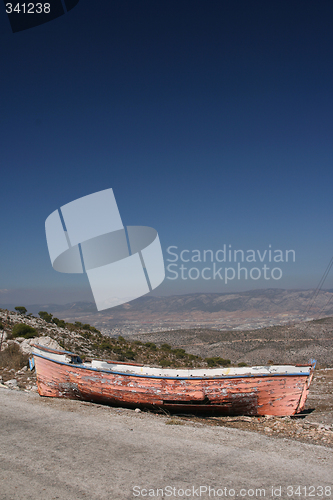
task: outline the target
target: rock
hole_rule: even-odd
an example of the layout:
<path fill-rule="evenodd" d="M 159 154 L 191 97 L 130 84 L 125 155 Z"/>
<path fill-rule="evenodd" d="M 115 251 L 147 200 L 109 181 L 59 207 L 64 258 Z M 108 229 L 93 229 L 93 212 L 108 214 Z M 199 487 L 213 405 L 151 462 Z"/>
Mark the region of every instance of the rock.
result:
<path fill-rule="evenodd" d="M 52 349 L 57 349 L 61 350 L 62 349 L 59 344 L 55 340 L 48 336 L 44 336 L 42 337 L 35 338 L 29 339 L 25 339 L 20 345 L 21 351 L 25 354 L 31 354 L 33 349 L 32 345 L 35 344 L 43 345 L 44 346 L 49 347 Z"/>
<path fill-rule="evenodd" d="M 237 419 L 238 420 L 248 422 L 252 422 L 253 418 L 252 420 L 252 417 L 247 416 L 243 416 Z"/>
<path fill-rule="evenodd" d="M 15 341 L 17 340 L 13 340 L 9 339 L 11 340 L 7 340 L 7 344 L 10 345 L 15 344 L 20 345 L 19 342 Z"/>
<path fill-rule="evenodd" d="M 18 384 L 16 379 L 11 379 L 9 380 L 5 382 L 4 381 L 4 385 L 5 385 L 10 388 L 18 388 Z"/>
<path fill-rule="evenodd" d="M 23 368 L 16 372 L 19 376 L 20 375 L 25 374 L 23 373 L 27 370 L 27 366 L 24 366 Z"/>
<path fill-rule="evenodd" d="M 137 407 L 134 411 L 137 413 L 140 413 L 142 411 L 138 408 Z"/>

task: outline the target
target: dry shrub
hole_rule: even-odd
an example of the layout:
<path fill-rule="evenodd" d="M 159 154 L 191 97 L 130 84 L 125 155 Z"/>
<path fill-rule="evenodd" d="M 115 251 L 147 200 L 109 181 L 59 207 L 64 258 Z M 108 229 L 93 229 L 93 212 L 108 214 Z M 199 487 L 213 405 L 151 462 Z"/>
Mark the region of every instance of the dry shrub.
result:
<path fill-rule="evenodd" d="M 168 425 L 185 425 L 185 423 L 183 421 L 175 419 L 176 418 L 171 418 L 169 419 L 165 422 L 167 426 Z"/>
<path fill-rule="evenodd" d="M 29 355 L 23 354 L 19 347 L 19 345 L 15 344 L 11 344 L 4 350 L 0 352 L 0 368 L 2 369 L 4 368 L 13 369 L 17 371 L 22 368 L 28 364 Z"/>

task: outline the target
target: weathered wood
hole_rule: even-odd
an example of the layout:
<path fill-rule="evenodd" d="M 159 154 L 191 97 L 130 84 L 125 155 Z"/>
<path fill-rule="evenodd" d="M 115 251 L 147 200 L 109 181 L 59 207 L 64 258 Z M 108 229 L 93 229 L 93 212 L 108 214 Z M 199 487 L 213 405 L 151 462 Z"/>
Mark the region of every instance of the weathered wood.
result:
<path fill-rule="evenodd" d="M 228 414 L 289 416 L 301 411 L 304 407 L 312 378 L 315 364 L 297 366 L 253 367 L 248 369 L 249 373 L 244 373 L 244 369 L 220 369 L 220 376 L 217 369 L 205 369 L 205 375 L 194 376 L 204 370 L 189 370 L 184 372 L 191 372 L 191 376 L 183 376 L 184 370 L 171 370 L 155 369 L 139 365 L 116 362 L 107 364 L 108 368 L 102 368 L 106 363 L 99 363 L 102 367 L 95 368 L 87 363 L 81 363 L 78 357 L 71 353 L 38 347 L 34 347 L 34 354 L 38 389 L 40 396 L 62 397 L 132 407 L 162 408 L 169 411 L 192 413 L 206 413 L 218 415 Z M 164 372 L 160 376 L 136 372 L 144 372 L 145 368 L 153 372 Z M 232 374 L 222 374 L 232 370 Z M 182 375 L 174 376 L 178 372 Z"/>

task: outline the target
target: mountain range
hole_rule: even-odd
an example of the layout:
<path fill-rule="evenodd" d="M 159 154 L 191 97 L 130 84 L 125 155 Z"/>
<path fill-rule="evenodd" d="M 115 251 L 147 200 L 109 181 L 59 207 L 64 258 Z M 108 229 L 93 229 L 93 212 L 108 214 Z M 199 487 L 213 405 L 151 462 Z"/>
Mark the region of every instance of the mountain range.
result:
<path fill-rule="evenodd" d="M 293 311 L 303 313 L 317 314 L 322 309 L 325 315 L 333 313 L 333 289 L 319 291 L 314 300 L 315 289 L 306 290 L 262 289 L 235 293 L 200 293 L 159 297 L 153 296 L 144 296 L 125 304 L 103 311 L 98 312 L 93 302 L 74 302 L 62 305 L 49 303 L 26 306 L 29 312 L 36 315 L 41 309 L 53 313 L 61 312 L 103 314 L 118 316 L 123 316 L 130 312 L 147 313 L 178 313 L 199 311 L 205 313 L 214 313 L 222 311 L 230 312 L 258 310 L 268 312 L 284 312 Z M 20 304 L 2 304 L 2 308 L 11 309 Z"/>

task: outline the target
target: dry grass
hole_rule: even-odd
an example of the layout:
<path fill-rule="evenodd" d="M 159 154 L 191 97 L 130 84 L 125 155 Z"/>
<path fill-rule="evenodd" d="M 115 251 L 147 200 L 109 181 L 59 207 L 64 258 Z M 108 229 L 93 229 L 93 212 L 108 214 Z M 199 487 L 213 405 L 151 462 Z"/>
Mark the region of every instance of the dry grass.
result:
<path fill-rule="evenodd" d="M 14 369 L 16 372 L 28 364 L 29 355 L 23 354 L 20 350 L 19 346 L 16 344 L 12 344 L 6 349 L 0 353 L 0 369 L 6 368 L 10 370 L 10 369 Z"/>
<path fill-rule="evenodd" d="M 175 419 L 176 418 L 171 418 L 166 421 L 166 425 L 186 425 L 184 424 L 186 423 L 181 420 Z"/>

